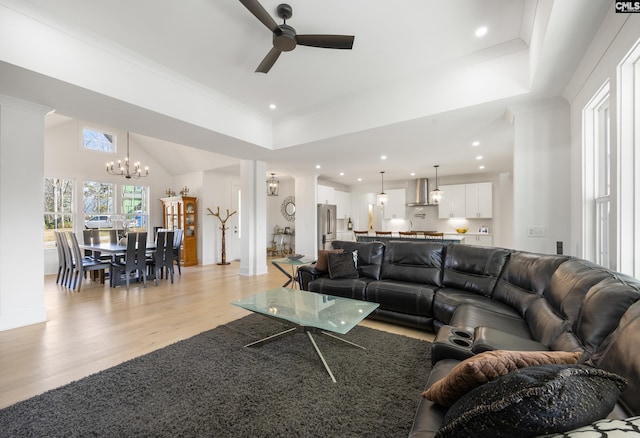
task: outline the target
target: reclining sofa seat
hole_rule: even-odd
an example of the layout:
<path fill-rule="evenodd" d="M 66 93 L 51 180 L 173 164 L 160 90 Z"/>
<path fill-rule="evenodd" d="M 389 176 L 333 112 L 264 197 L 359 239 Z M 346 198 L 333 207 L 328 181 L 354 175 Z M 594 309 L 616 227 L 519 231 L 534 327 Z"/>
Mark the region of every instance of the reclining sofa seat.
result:
<path fill-rule="evenodd" d="M 366 300 L 381 304 L 372 317 L 378 319 L 398 323 L 417 328 L 433 331 L 433 319 L 432 312 L 434 295 L 436 290 L 441 287 L 442 267 L 445 254 L 445 244 L 432 242 L 397 242 L 391 241 L 386 244 L 380 280 L 369 282 L 366 291 Z"/>

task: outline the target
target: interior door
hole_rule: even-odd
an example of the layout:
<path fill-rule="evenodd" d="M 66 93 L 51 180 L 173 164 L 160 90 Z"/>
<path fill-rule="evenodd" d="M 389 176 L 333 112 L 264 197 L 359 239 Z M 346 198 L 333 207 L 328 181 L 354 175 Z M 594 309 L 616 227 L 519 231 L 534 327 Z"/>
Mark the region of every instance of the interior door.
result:
<path fill-rule="evenodd" d="M 237 211 L 237 213 L 230 217 L 227 223 L 228 229 L 226 233 L 227 256 L 227 260 L 240 260 L 241 250 L 240 245 L 241 233 L 240 224 L 241 212 L 240 208 L 241 204 L 241 186 L 234 184 L 232 187 L 232 203 L 231 211 Z"/>

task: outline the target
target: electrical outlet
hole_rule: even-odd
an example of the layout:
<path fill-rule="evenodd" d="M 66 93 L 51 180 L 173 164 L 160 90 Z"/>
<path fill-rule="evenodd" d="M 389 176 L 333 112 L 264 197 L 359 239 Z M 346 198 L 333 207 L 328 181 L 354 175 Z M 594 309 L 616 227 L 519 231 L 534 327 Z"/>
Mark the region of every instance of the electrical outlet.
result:
<path fill-rule="evenodd" d="M 530 237 L 544 237 L 545 235 L 545 228 L 543 227 L 528 227 L 527 230 L 527 236 Z"/>

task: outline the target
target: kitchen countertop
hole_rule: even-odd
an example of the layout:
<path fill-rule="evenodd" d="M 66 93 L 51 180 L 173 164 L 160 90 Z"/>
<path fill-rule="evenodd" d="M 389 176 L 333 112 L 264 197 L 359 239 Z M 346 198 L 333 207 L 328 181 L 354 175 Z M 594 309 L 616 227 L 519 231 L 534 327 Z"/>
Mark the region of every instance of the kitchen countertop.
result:
<path fill-rule="evenodd" d="M 460 243 L 464 241 L 464 235 L 451 235 L 445 234 L 443 239 L 435 238 L 426 238 L 421 235 L 414 237 L 400 236 L 395 232 L 390 236 L 376 236 L 375 233 L 366 235 L 356 235 L 356 241 L 364 242 L 379 241 L 384 242 L 394 240 L 422 241 L 427 240 L 438 242 L 447 243 Z"/>

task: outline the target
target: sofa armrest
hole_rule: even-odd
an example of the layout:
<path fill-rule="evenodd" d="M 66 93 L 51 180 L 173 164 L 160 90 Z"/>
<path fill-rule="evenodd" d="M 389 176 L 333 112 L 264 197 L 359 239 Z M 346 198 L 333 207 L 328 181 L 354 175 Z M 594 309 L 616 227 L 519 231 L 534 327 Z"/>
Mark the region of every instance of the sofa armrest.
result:
<path fill-rule="evenodd" d="M 487 351 L 500 350 L 523 351 L 548 351 L 549 348 L 537 341 L 520 337 L 500 330 L 487 327 L 476 327 L 474 333 L 474 338 L 472 348 L 473 353 L 477 354 Z"/>
<path fill-rule="evenodd" d="M 328 275 L 328 273 L 319 270 L 315 268 L 315 264 L 310 265 L 304 265 L 300 266 L 297 272 L 298 274 L 298 281 L 301 290 L 308 290 L 308 283 L 321 277 Z"/>

